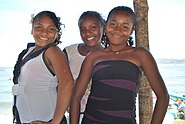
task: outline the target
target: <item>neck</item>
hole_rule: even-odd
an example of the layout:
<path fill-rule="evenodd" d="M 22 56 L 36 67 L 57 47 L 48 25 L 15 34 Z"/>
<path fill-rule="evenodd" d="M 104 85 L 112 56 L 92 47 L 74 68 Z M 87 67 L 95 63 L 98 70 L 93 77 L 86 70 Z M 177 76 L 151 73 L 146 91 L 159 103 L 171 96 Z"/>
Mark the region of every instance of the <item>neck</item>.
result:
<path fill-rule="evenodd" d="M 118 54 L 122 51 L 126 49 L 128 45 L 127 44 L 121 48 L 117 50 L 113 50 L 110 46 L 108 47 L 109 51 L 114 53 L 117 54 Z"/>
<path fill-rule="evenodd" d="M 89 52 L 98 50 L 103 49 L 103 46 L 101 44 L 97 44 L 97 45 L 91 47 L 84 44 L 81 44 L 81 47 L 79 47 L 79 51 L 81 55 L 86 56 Z"/>
<path fill-rule="evenodd" d="M 101 44 L 95 44 L 97 45 L 90 47 L 92 46 L 88 46 L 84 44 L 84 51 L 88 52 L 93 51 L 99 50 L 104 48 L 102 46 Z"/>

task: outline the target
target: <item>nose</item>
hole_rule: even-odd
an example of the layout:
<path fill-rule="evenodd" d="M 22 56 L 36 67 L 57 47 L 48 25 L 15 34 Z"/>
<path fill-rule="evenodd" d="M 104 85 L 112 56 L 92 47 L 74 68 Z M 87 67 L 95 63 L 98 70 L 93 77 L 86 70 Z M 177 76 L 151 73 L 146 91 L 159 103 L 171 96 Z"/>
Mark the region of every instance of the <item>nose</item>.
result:
<path fill-rule="evenodd" d="M 87 35 L 91 34 L 91 30 L 89 29 L 87 29 L 85 33 Z"/>
<path fill-rule="evenodd" d="M 49 36 L 48 35 L 48 32 L 46 28 L 45 30 L 44 27 L 40 32 L 40 36 L 45 37 Z"/>
<path fill-rule="evenodd" d="M 88 29 L 86 29 L 85 31 L 80 34 L 84 37 L 88 37 L 93 33 Z"/>
<path fill-rule="evenodd" d="M 43 28 L 42 32 L 40 33 L 44 34 L 48 34 L 48 30 Z"/>
<path fill-rule="evenodd" d="M 117 29 L 115 30 L 122 31 L 122 29 L 120 25 L 118 25 L 114 28 Z"/>

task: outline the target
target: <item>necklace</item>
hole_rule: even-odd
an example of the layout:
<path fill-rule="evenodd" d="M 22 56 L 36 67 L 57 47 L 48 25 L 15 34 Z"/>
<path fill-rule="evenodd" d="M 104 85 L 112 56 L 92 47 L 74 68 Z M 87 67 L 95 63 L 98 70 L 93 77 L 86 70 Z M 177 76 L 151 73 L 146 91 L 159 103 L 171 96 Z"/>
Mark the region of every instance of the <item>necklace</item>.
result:
<path fill-rule="evenodd" d="M 126 46 L 119 50 L 113 50 L 109 47 L 108 46 L 109 51 L 114 52 L 112 53 L 118 54 L 122 51 L 126 49 L 127 45 Z"/>

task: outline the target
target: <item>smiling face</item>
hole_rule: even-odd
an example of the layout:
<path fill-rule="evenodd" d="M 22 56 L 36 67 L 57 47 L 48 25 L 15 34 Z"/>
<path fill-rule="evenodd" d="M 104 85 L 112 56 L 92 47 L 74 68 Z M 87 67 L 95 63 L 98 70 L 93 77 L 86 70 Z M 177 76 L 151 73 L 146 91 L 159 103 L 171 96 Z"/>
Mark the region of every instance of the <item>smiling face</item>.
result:
<path fill-rule="evenodd" d="M 114 12 L 109 18 L 106 25 L 105 29 L 106 35 L 108 38 L 110 42 L 110 44 L 123 44 L 124 42 L 127 43 L 127 41 L 130 35 L 132 34 L 133 30 L 133 22 L 131 17 L 128 13 L 119 11 L 118 12 Z"/>
<path fill-rule="evenodd" d="M 103 26 L 100 25 L 98 19 L 93 16 L 87 16 L 80 20 L 79 26 L 80 32 L 81 37 L 84 43 L 88 46 L 92 47 L 101 42 L 101 40 L 103 32 Z"/>
<path fill-rule="evenodd" d="M 43 47 L 53 42 L 54 42 L 57 37 L 58 33 L 57 34 L 57 29 L 51 18 L 45 15 L 43 15 L 35 19 L 34 23 L 33 24 L 32 30 L 32 34 L 35 40 L 36 46 L 37 47 Z"/>

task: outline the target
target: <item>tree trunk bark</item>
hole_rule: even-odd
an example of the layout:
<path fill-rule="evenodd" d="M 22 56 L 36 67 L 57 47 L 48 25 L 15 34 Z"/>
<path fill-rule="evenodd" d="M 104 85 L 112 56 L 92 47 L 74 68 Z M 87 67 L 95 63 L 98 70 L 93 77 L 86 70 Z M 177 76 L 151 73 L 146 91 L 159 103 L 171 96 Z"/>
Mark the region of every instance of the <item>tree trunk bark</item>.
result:
<path fill-rule="evenodd" d="M 135 32 L 136 46 L 140 46 L 145 48 L 148 49 L 149 49 L 149 45 L 148 28 L 148 5 L 147 0 L 134 0 L 134 8 L 136 16 L 136 23 Z M 140 83 L 139 94 L 139 123 L 142 124 L 150 124 L 151 119 L 152 115 L 153 107 L 153 100 L 152 91 L 148 81 L 145 75 L 144 76 L 144 72 L 142 72 L 142 75 Z"/>

